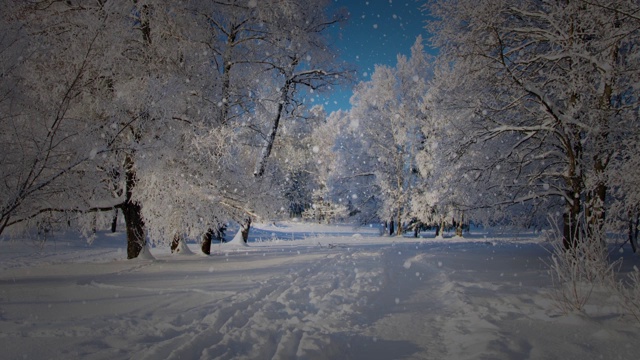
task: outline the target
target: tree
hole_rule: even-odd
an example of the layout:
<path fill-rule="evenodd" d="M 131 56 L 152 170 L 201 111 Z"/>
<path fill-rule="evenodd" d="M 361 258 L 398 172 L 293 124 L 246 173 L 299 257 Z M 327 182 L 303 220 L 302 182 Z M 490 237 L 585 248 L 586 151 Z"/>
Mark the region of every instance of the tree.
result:
<path fill-rule="evenodd" d="M 258 179 L 253 176 L 256 159 L 267 160 L 254 145 L 268 132 L 268 149 L 277 148 L 275 133 L 281 120 L 308 112 L 300 95 L 304 88 L 316 91 L 335 83 L 341 65 L 334 64 L 321 33 L 340 18 L 325 19 L 325 2 L 266 2 L 223 1 L 209 2 L 189 1 L 172 4 L 157 0 L 112 0 L 87 3 L 76 1 L 15 2 L 3 4 L 2 27 L 6 35 L 2 40 L 3 92 L 0 101 L 3 123 L 2 148 L 8 150 L 2 160 L 5 189 L 0 230 L 46 220 L 54 215 L 58 224 L 72 223 L 89 231 L 111 221 L 114 209 L 121 209 L 127 225 L 129 259 L 137 256 L 147 240 L 167 244 L 186 235 L 210 234 L 231 218 L 243 224 L 246 237 L 252 218 L 272 216 L 282 208 L 279 198 L 287 168 L 262 166 Z"/>
<path fill-rule="evenodd" d="M 423 105 L 423 99 L 426 92 L 427 79 L 430 75 L 428 59 L 422 44 L 422 38 L 418 37 L 411 50 L 411 58 L 400 55 L 396 67 L 376 66 L 370 82 L 363 82 L 356 88 L 352 101 L 353 107 L 349 116 L 360 123 L 359 129 L 362 133 L 362 141 L 367 143 L 366 147 L 369 155 L 375 159 L 372 168 L 383 204 L 377 214 L 382 218 L 395 220 L 398 227 L 397 235 L 402 235 L 402 220 L 411 220 L 411 203 L 418 175 L 416 164 L 416 156 L 421 149 L 425 138 L 420 126 L 426 115 L 426 109 Z"/>
<path fill-rule="evenodd" d="M 314 137 L 328 139 L 324 143 L 330 143 L 330 146 L 321 147 L 319 152 L 322 159 L 332 159 L 331 163 L 325 160 L 327 172 L 326 176 L 326 192 L 324 197 L 340 204 L 346 204 L 350 216 L 361 224 L 369 224 L 380 220 L 378 213 L 381 207 L 380 187 L 376 184 L 374 171 L 377 159 L 369 150 L 369 143 L 364 141 L 359 119 L 352 117 L 351 112 L 339 111 L 331 114 L 326 123 L 318 129 Z M 326 152 L 332 153 L 331 157 Z"/>
<path fill-rule="evenodd" d="M 163 99 L 162 109 L 171 109 L 172 119 L 157 123 L 171 129 L 172 136 L 162 135 L 162 128 L 156 132 L 156 142 L 143 160 L 138 160 L 138 192 L 134 198 L 143 205 L 142 210 L 153 241 L 166 242 L 178 233 L 193 237 L 199 232 L 204 235 L 202 246 L 205 252 L 216 229 L 229 218 L 241 223 L 243 236 L 246 242 L 252 219 L 272 216 L 283 208 L 281 200 L 283 171 L 280 167 L 263 168 L 262 175 L 255 179 L 249 172 L 256 157 L 254 144 L 261 139 L 265 127 L 276 114 L 277 118 L 268 137 L 269 155 L 275 143 L 275 133 L 285 112 L 295 119 L 296 113 L 304 113 L 302 104 L 293 101 L 300 84 L 316 90 L 333 82 L 335 78 L 320 82 L 322 70 L 299 71 L 311 64 L 333 65 L 322 61 L 329 55 L 320 33 L 334 21 L 324 22 L 323 2 L 297 3 L 281 2 L 276 6 L 269 2 L 251 3 L 247 6 L 244 1 L 221 1 L 212 3 L 193 2 L 178 18 L 166 19 L 163 26 L 174 24 L 170 38 L 177 38 L 185 49 L 180 54 L 178 63 L 190 85 L 182 85 L 178 78 L 170 83 L 175 95 L 170 99 Z M 291 88 L 282 87 L 280 81 L 283 71 L 292 71 Z M 281 102 L 282 94 L 288 94 L 286 104 Z M 166 188 L 177 189 L 166 195 Z M 318 52 L 316 60 L 311 59 Z"/>
<path fill-rule="evenodd" d="M 317 0 L 308 2 L 291 1 L 272 8 L 273 37 L 269 40 L 273 54 L 265 61 L 266 65 L 272 72 L 276 90 L 262 111 L 267 120 L 268 130 L 262 133 L 265 138 L 263 146 L 255 166 L 254 176 L 259 177 L 264 174 L 267 160 L 271 153 L 281 120 L 287 112 L 292 114 L 301 103 L 299 96 L 304 96 L 304 90 L 314 92 L 329 88 L 349 78 L 350 73 L 343 64 L 337 63 L 322 34 L 329 28 L 345 19 L 340 12 L 327 18 L 325 9 L 328 5 L 327 0 Z"/>
<path fill-rule="evenodd" d="M 155 148 L 156 140 L 171 137 L 167 133 L 184 120 L 181 113 L 195 110 L 188 107 L 191 94 L 185 83 L 193 73 L 186 75 L 183 67 L 184 47 L 189 44 L 181 35 L 171 9 L 164 8 L 164 2 L 142 1 L 114 1 L 83 4 L 72 2 L 19 3 L 6 13 L 12 25 L 21 29 L 29 54 L 16 72 L 24 89 L 23 96 L 35 104 L 43 104 L 32 111 L 23 103 L 13 103 L 20 126 L 11 124 L 18 142 L 33 160 L 23 163 L 32 165 L 25 173 L 38 175 L 37 179 L 28 179 L 15 170 L 9 173 L 40 192 L 28 191 L 31 203 L 20 202 L 25 214 L 13 213 L 16 223 L 54 213 L 76 216 L 74 222 L 83 221 L 88 213 L 91 220 L 78 224 L 85 229 L 95 229 L 95 213 L 122 209 L 127 225 L 129 259 L 136 257 L 145 242 L 146 234 L 140 199 L 135 193 L 146 163 Z M 30 151 L 28 144 L 36 144 Z"/>
<path fill-rule="evenodd" d="M 564 247 L 571 247 L 581 238 L 601 239 L 610 185 L 608 175 L 615 158 L 615 144 L 627 135 L 614 132 L 633 118 L 636 99 L 629 96 L 638 75 L 636 59 L 630 50 L 637 46 L 637 20 L 624 13 L 629 4 L 616 1 L 610 9 L 587 1 L 556 2 L 552 1 L 482 2 L 457 1 L 444 3 L 431 2 L 428 6 L 435 19 L 430 26 L 435 44 L 441 49 L 441 72 L 435 81 L 434 111 L 442 112 L 456 132 L 460 143 L 449 152 L 456 155 L 460 173 L 466 176 L 458 183 L 469 185 L 478 196 L 469 197 L 468 209 L 493 209 L 497 206 L 512 209 L 520 207 L 523 213 L 540 214 L 559 208 L 563 216 Z"/>
<path fill-rule="evenodd" d="M 89 105 L 91 97 L 104 90 L 105 84 L 101 77 L 102 65 L 94 61 L 104 49 L 106 15 L 101 6 L 88 7 L 86 17 L 75 17 L 73 4 L 60 4 L 13 2 L 2 7 L 3 44 L 3 84 L 12 87 L 2 94 L 2 150 L 3 195 L 0 233 L 9 227 L 16 229 L 20 224 L 24 229 L 34 223 L 46 221 L 54 225 L 65 223 L 69 216 L 80 212 L 89 213 L 112 207 L 113 202 L 102 203 L 103 195 L 113 196 L 101 187 L 101 178 L 94 169 L 102 163 L 110 148 L 98 146 L 106 123 L 96 107 Z M 59 17 L 53 22 L 45 15 L 55 11 Z M 86 225 L 85 230 L 94 227 Z"/>

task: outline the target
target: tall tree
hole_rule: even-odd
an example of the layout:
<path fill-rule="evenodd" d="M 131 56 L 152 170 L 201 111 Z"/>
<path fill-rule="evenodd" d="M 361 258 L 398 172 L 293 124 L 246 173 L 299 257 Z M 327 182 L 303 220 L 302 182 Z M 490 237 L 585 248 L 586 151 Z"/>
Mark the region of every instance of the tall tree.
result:
<path fill-rule="evenodd" d="M 191 2 L 189 14 L 193 17 L 196 28 L 190 27 L 183 18 L 181 26 L 193 30 L 183 31 L 182 38 L 192 46 L 182 57 L 185 69 L 202 60 L 190 54 L 205 54 L 212 71 L 200 71 L 189 78 L 191 99 L 187 108 L 196 108 L 198 112 L 181 116 L 183 123 L 170 125 L 182 135 L 164 140 L 163 146 L 145 159 L 145 176 L 138 183 L 145 184 L 137 199 L 145 205 L 143 212 L 152 229 L 152 238 L 165 242 L 178 232 L 192 236 L 199 231 L 204 232 L 203 246 L 205 252 L 220 221 L 234 219 L 243 226 L 245 240 L 252 220 L 261 216 L 272 217 L 283 205 L 276 199 L 281 195 L 283 171 L 276 165 L 255 180 L 248 172 L 255 160 L 255 143 L 268 127 L 275 113 L 282 118 L 286 112 L 291 119 L 305 112 L 303 103 L 288 101 L 286 107 L 281 107 L 279 100 L 283 92 L 280 77 L 292 60 L 296 49 L 304 55 L 300 67 L 307 66 L 311 58 L 311 39 L 318 45 L 324 41 L 318 33 L 303 35 L 308 29 L 300 29 L 301 15 L 310 26 L 320 26 L 317 30 L 325 30 L 314 20 L 324 16 L 324 2 L 313 2 L 306 4 L 280 2 L 275 6 L 270 2 L 221 1 L 213 3 Z M 307 74 L 295 73 L 295 80 L 313 89 L 319 89 L 325 85 L 317 83 L 311 71 Z M 179 177 L 172 176 L 173 171 L 158 175 L 157 168 L 180 169 Z M 315 59 L 318 63 L 331 58 L 328 53 L 322 53 Z M 179 190 L 168 194 L 162 193 L 168 186 Z M 320 12 L 308 14 L 300 12 L 309 8 Z M 273 149 L 275 137 L 269 137 Z M 289 88 L 291 99 L 297 99 Z M 182 224 L 183 228 L 177 229 L 175 224 Z"/>
<path fill-rule="evenodd" d="M 264 61 L 272 75 L 274 91 L 269 104 L 262 108 L 267 126 L 262 134 L 264 138 L 264 144 L 255 165 L 254 176 L 259 177 L 264 174 L 267 162 L 272 150 L 281 121 L 287 114 L 291 114 L 302 103 L 301 98 L 307 91 L 314 92 L 330 88 L 350 77 L 350 73 L 342 63 L 337 62 L 325 39 L 327 29 L 345 19 L 340 12 L 328 17 L 326 9 L 329 3 L 325 0 L 317 0 L 306 2 L 293 1 L 279 2 L 279 6 L 271 6 L 268 11 L 272 26 L 272 37 L 268 40 L 271 47 L 270 57 Z"/>
<path fill-rule="evenodd" d="M 83 16 L 78 16 L 77 7 L 70 2 L 65 4 L 49 2 L 13 2 L 2 5 L 3 45 L 2 66 L 3 85 L 13 84 L 11 91 L 3 92 L 2 105 L 2 145 L 4 155 L 2 159 L 3 187 L 1 233 L 6 227 L 29 226 L 34 222 L 65 223 L 69 215 L 81 212 L 93 212 L 116 205 L 119 200 L 103 202 L 104 198 L 113 198 L 112 194 L 101 187 L 101 176 L 94 170 L 113 149 L 101 146 L 104 129 L 110 123 L 91 99 L 109 87 L 103 76 L 104 64 L 95 61 L 106 49 L 105 42 L 107 13 L 100 4 L 85 7 Z M 114 125 L 116 131 L 121 127 Z"/>
<path fill-rule="evenodd" d="M 528 213 L 553 211 L 554 206 L 562 208 L 565 246 L 570 247 L 580 238 L 601 238 L 609 187 L 608 172 L 615 157 L 617 137 L 627 135 L 613 132 L 632 119 L 638 100 L 631 95 L 638 76 L 637 58 L 632 54 L 638 43 L 638 22 L 628 10 L 631 3 L 617 1 L 605 6 L 587 1 L 464 1 L 429 2 L 429 10 L 437 19 L 430 24 L 435 45 L 441 48 L 442 77 L 436 78 L 434 104 L 457 131 L 458 146 L 451 151 L 457 155 L 461 183 L 471 184 L 475 194 L 473 208 L 501 206 L 526 208 Z"/>
<path fill-rule="evenodd" d="M 282 206 L 277 200 L 286 171 L 279 166 L 263 167 L 257 179 L 252 174 L 265 133 L 276 133 L 280 120 L 308 112 L 301 94 L 303 87 L 315 91 L 333 84 L 340 65 L 335 64 L 323 37 L 324 29 L 338 19 L 325 19 L 326 1 L 298 2 L 188 1 L 171 4 L 160 0 L 112 0 L 87 3 L 79 1 L 22 1 L 2 4 L 2 27 L 6 36 L 2 38 L 3 93 L 0 98 L 3 123 L 2 147 L 7 150 L 1 164 L 4 175 L 1 230 L 61 213 L 86 229 L 94 229 L 102 222 L 111 222 L 114 208 L 122 209 L 127 225 L 129 258 L 136 257 L 147 239 L 165 244 L 184 235 L 205 234 L 231 218 L 245 225 L 245 236 L 253 218 L 275 214 Z M 275 136 L 267 136 L 270 150 L 275 145 Z M 283 73 L 290 83 L 282 82 Z"/>
<path fill-rule="evenodd" d="M 137 256 L 146 239 L 141 201 L 135 196 L 140 176 L 140 161 L 153 152 L 155 142 L 170 132 L 173 125 L 183 120 L 176 113 L 184 110 L 187 97 L 184 84 L 189 78 L 181 68 L 184 40 L 176 32 L 174 12 L 177 8 L 165 8 L 163 2 L 123 0 L 91 3 L 46 1 L 16 3 L 6 14 L 9 24 L 20 29 L 28 52 L 15 73 L 22 85 L 22 96 L 36 106 L 27 106 L 25 101 L 13 102 L 13 122 L 20 121 L 20 126 L 12 125 L 19 147 L 32 161 L 24 162 L 32 168 L 24 168 L 29 176 L 23 177 L 21 172 L 12 172 L 12 176 L 24 184 L 18 193 L 24 213 L 17 213 L 13 208 L 14 224 L 31 218 L 37 219 L 50 214 L 74 214 L 76 223 L 90 216 L 83 228 L 95 229 L 95 213 L 121 207 L 127 224 L 129 259 Z M 31 197 L 27 205 L 24 194 Z"/>
<path fill-rule="evenodd" d="M 380 187 L 383 206 L 378 213 L 380 217 L 395 222 L 398 227 L 397 235 L 401 235 L 403 221 L 411 220 L 412 214 L 410 206 L 418 176 L 416 157 L 423 145 L 425 138 L 421 128 L 421 123 L 427 117 L 423 99 L 426 93 L 427 80 L 430 75 L 428 58 L 422 44 L 422 38 L 418 37 L 411 50 L 411 58 L 400 55 L 396 67 L 377 66 L 369 82 L 361 83 L 355 91 L 352 100 L 353 107 L 350 114 L 352 119 L 357 119 L 362 136 L 362 141 L 367 142 L 367 150 L 376 162 L 373 166 L 376 184 Z"/>

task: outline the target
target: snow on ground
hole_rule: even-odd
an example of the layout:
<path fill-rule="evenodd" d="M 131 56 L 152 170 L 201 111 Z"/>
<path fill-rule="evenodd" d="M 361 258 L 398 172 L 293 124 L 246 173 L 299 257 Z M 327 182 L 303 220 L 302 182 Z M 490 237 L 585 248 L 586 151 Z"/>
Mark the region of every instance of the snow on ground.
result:
<path fill-rule="evenodd" d="M 433 233 L 419 239 L 381 237 L 376 227 L 359 228 L 295 223 L 257 225 L 247 246 L 231 243 L 213 245 L 211 256 L 200 255 L 196 243 L 188 244 L 194 254 L 171 255 L 167 248 L 151 248 L 152 259 L 126 260 L 124 233 L 100 234 L 92 245 L 72 235 L 55 235 L 42 247 L 30 241 L 0 241 L 0 358 L 8 359 L 412 359 L 638 359 L 637 335 L 640 325 L 634 318 L 622 316 L 610 295 L 600 294 L 600 301 L 584 313 L 560 314 L 549 297 L 552 287 L 544 260 L 550 256 L 539 237 L 526 234 L 475 233 L 462 239 L 433 240 Z M 625 258 L 623 269 L 639 266 L 640 261 L 627 250 L 612 253 Z"/>

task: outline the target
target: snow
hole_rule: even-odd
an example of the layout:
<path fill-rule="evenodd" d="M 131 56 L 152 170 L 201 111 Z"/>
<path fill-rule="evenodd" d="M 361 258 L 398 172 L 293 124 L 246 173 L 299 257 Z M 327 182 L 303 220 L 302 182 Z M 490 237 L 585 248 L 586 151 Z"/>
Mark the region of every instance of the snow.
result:
<path fill-rule="evenodd" d="M 197 243 L 188 243 L 190 250 L 173 256 L 168 248 L 155 247 L 144 253 L 150 257 L 126 260 L 124 233 L 100 233 L 91 245 L 72 234 L 56 234 L 43 245 L 27 240 L 4 240 L 0 242 L 0 348 L 4 359 L 180 359 L 282 359 L 287 358 L 340 359 L 495 359 L 586 358 L 636 359 L 638 321 L 622 314 L 609 294 L 597 293 L 598 303 L 588 307 L 585 313 L 560 314 L 550 297 L 552 286 L 544 260 L 549 258 L 548 246 L 535 234 L 499 232 L 476 233 L 459 238 L 434 239 L 432 232 L 419 239 L 379 236 L 379 228 L 309 224 L 301 222 L 258 224 L 252 231 L 248 244 L 225 243 L 212 245 L 212 256 L 200 255 Z M 629 271 L 640 262 L 627 248 L 612 255 L 624 257 L 623 270 Z"/>

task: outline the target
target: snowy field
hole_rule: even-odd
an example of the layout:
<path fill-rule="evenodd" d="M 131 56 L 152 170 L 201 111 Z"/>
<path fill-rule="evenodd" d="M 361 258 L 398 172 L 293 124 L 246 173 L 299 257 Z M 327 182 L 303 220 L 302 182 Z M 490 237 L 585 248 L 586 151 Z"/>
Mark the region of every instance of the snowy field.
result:
<path fill-rule="evenodd" d="M 560 314 L 551 299 L 552 287 L 545 262 L 550 256 L 541 238 L 530 234 L 473 233 L 464 239 L 433 239 L 433 234 L 425 233 L 421 239 L 380 237 L 377 228 L 280 223 L 254 227 L 248 246 L 231 243 L 212 246 L 212 256 L 199 255 L 195 243 L 189 245 L 194 254 L 171 255 L 167 248 L 151 248 L 152 258 L 127 260 L 124 234 L 101 233 L 91 246 L 76 236 L 55 235 L 42 248 L 31 240 L 16 241 L 2 240 L 0 256 L 0 358 L 5 359 L 639 359 L 639 321 L 622 313 L 611 296 L 595 291 L 592 297 L 597 300 L 584 313 Z M 623 272 L 640 264 L 639 258 L 617 247 L 613 257 L 624 257 Z"/>

